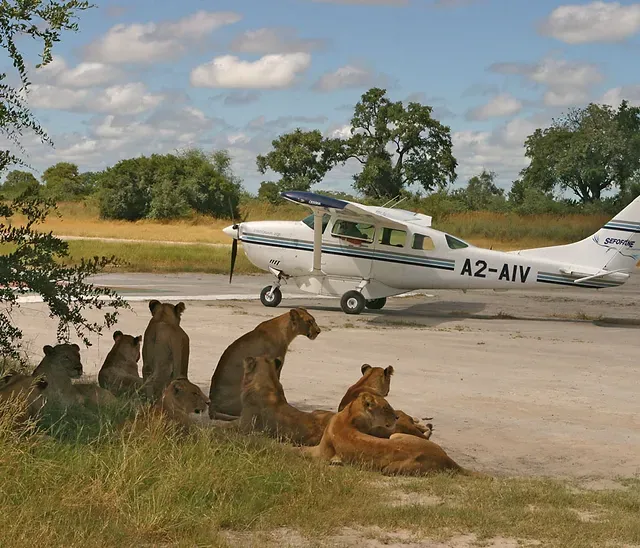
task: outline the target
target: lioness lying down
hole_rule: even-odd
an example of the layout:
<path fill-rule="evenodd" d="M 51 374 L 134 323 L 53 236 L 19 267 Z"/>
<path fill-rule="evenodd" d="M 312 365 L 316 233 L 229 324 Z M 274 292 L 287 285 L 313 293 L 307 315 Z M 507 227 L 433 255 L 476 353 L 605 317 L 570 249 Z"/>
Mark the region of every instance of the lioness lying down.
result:
<path fill-rule="evenodd" d="M 316 445 L 320 442 L 324 429 L 334 413 L 330 411 L 319 410 L 311 412 L 304 412 L 295 408 L 287 402 L 282 385 L 279 380 L 279 374 L 284 362 L 279 358 L 272 359 L 264 357 L 248 357 L 243 362 L 244 372 L 242 388 L 242 410 L 238 428 L 244 431 L 258 430 L 274 437 L 281 437 L 300 445 Z"/>
<path fill-rule="evenodd" d="M 12 371 L 0 379 L 0 412 L 4 412 L 10 404 L 10 402 L 15 402 L 16 408 L 15 424 L 18 425 L 23 423 L 29 419 L 35 418 L 41 410 L 45 402 L 43 395 L 48 385 L 48 382 L 45 375 L 41 375 L 34 377 Z"/>
<path fill-rule="evenodd" d="M 441 447 L 431 441 L 407 434 L 392 434 L 389 439 L 379 438 L 369 434 L 374 428 L 394 429 L 398 415 L 383 397 L 364 392 L 331 419 L 318 446 L 300 449 L 304 455 L 328 461 L 335 464 L 346 463 L 359 464 L 382 472 L 387 475 L 423 475 L 431 472 L 448 470 L 467 475 L 482 475 L 464 469 L 451 459 Z"/>
<path fill-rule="evenodd" d="M 380 367 L 373 367 L 368 364 L 363 364 L 361 368 L 362 376 L 357 382 L 348 389 L 345 395 L 339 404 L 338 411 L 342 411 L 347 405 L 361 394 L 367 392 L 384 397 L 389 394 L 391 377 L 394 373 L 394 369 L 391 365 L 384 369 Z M 421 437 L 428 440 L 432 436 L 433 425 L 430 423 L 423 425 L 417 420 L 400 410 L 396 409 L 395 411 L 398 418 L 394 429 L 390 432 L 385 429 L 375 429 L 370 432 L 371 435 L 388 438 L 393 433 L 402 433 Z"/>

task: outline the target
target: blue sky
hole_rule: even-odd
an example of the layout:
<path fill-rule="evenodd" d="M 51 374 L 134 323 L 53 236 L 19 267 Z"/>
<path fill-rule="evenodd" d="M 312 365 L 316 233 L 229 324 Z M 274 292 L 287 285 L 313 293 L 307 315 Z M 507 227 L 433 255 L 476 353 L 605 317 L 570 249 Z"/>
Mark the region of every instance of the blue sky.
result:
<path fill-rule="evenodd" d="M 173 2 L 141 0 L 125 4 L 97 0 L 98 7 L 81 14 L 78 34 L 65 34 L 55 50 L 53 64 L 31 73 L 33 85 L 27 99 L 56 144 L 53 150 L 25 137 L 30 162 L 37 172 L 60 160 L 76 162 L 82 171 L 101 169 L 127 157 L 198 145 L 208 150 L 227 148 L 233 156 L 235 169 L 247 189 L 255 193 L 263 176 L 256 171 L 255 156 L 269 150 L 271 139 L 296 127 L 317 128 L 329 136 L 347 133 L 353 106 L 370 86 L 385 87 L 391 100 L 418 100 L 434 107 L 434 115 L 451 128 L 460 184 L 484 168 L 497 172 L 499 184 L 507 189 L 526 162 L 523 146 L 525 137 L 571 107 L 595 101 L 617 106 L 623 98 L 640 105 L 640 72 L 635 68 L 640 54 L 640 2 L 564 2 L 548 0 L 258 0 L 219 1 L 213 6 L 200 0 Z M 350 190 L 353 166 L 337 167 L 318 188 Z"/>

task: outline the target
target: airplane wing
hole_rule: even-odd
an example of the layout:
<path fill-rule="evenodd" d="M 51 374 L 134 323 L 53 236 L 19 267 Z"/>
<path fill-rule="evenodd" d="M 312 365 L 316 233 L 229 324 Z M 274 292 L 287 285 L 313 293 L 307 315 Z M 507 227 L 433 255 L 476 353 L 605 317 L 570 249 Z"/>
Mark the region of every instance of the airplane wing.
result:
<path fill-rule="evenodd" d="M 288 191 L 280 193 L 282 197 L 292 202 L 307 206 L 315 212 L 328 212 L 330 213 L 339 212 L 345 215 L 356 218 L 362 221 L 368 221 L 374 223 L 384 222 L 385 225 L 391 228 L 406 229 L 406 223 L 401 222 L 383 214 L 382 210 L 376 212 L 377 207 L 365 206 L 352 202 L 333 198 L 309 192 L 299 191 Z"/>

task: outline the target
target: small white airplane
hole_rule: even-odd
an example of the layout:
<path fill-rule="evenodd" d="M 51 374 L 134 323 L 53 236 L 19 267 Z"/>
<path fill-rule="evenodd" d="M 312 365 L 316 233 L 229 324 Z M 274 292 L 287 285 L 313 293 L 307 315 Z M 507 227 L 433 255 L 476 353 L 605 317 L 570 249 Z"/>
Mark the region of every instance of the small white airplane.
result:
<path fill-rule="evenodd" d="M 432 289 L 485 289 L 504 290 L 541 284 L 598 289 L 619 286 L 626 282 L 640 259 L 640 196 L 592 236 L 571 244 L 507 252 L 479 248 L 449 234 L 431 228 L 431 216 L 395 208 L 399 201 L 389 207 L 368 206 L 302 191 L 288 191 L 281 194 L 284 199 L 310 207 L 312 214 L 300 221 L 254 221 L 237 223 L 223 229 L 224 233 L 233 238 L 231 260 L 230 283 L 237 254 L 238 241 L 242 242 L 247 257 L 256 267 L 274 274 L 274 283 L 261 290 L 260 299 L 264 306 L 275 307 L 281 302 L 281 283 L 291 281 L 300 289 L 311 294 L 341 296 L 341 309 L 348 314 L 359 314 L 366 308 L 376 310 L 384 308 L 387 297 L 417 290 Z"/>

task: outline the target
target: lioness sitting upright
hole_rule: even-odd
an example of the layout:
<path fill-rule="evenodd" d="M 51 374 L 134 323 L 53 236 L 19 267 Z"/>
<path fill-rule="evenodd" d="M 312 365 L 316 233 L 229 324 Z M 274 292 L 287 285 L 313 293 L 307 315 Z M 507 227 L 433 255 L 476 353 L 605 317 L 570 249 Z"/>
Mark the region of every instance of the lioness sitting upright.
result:
<path fill-rule="evenodd" d="M 128 395 L 135 394 L 143 386 L 143 380 L 138 373 L 138 365 L 141 355 L 141 348 L 142 336 L 133 337 L 118 330 L 113 333 L 114 345 L 107 355 L 98 375 L 98 382 L 101 387 L 110 391 L 116 395 Z"/>
<path fill-rule="evenodd" d="M 313 341 L 321 331 L 312 315 L 303 308 L 295 308 L 286 313 L 261 323 L 254 329 L 240 337 L 229 346 L 222 355 L 212 377 L 209 395 L 211 402 L 208 415 L 213 419 L 232 420 L 239 418 L 242 409 L 241 394 L 241 387 L 243 375 L 243 363 L 246 357 L 264 356 L 271 359 L 280 358 L 284 364 L 285 355 L 291 342 L 299 335 L 303 335 Z M 276 374 L 279 380 L 282 366 Z"/>
<path fill-rule="evenodd" d="M 357 382 L 348 389 L 345 395 L 339 404 L 338 411 L 342 411 L 347 405 L 361 394 L 367 392 L 384 397 L 389 394 L 391 377 L 394 373 L 394 369 L 391 365 L 386 368 L 377 367 L 373 367 L 368 364 L 363 364 L 361 368 L 362 376 Z M 433 425 L 429 423 L 425 426 L 419 423 L 417 420 L 400 410 L 396 409 L 395 411 L 398 418 L 394 428 L 391 432 L 385 429 L 372 430 L 371 434 L 380 437 L 384 437 L 388 438 L 392 433 L 403 433 L 418 436 L 426 439 L 430 439 L 432 432 Z"/>
<path fill-rule="evenodd" d="M 187 377 L 188 369 L 190 345 L 189 337 L 180 325 L 182 314 L 186 308 L 183 302 L 173 305 L 166 303 L 161 303 L 157 300 L 151 300 L 148 305 L 152 315 L 144 334 L 144 340 L 142 353 L 143 363 L 142 373 L 146 395 L 150 400 L 155 401 L 159 399 L 167 385 L 175 378 Z"/>
<path fill-rule="evenodd" d="M 387 475 L 423 475 L 431 472 L 448 470 L 468 475 L 482 475 L 464 469 L 451 459 L 441 447 L 430 441 L 416 436 L 398 433 L 392 434 L 389 439 L 372 436 L 370 432 L 375 428 L 393 429 L 397 420 L 397 414 L 384 398 L 364 391 L 329 421 L 319 446 L 301 449 L 304 455 L 336 463 L 350 463 L 359 464 L 381 472 Z"/>
<path fill-rule="evenodd" d="M 242 382 L 242 408 L 239 426 L 241 430 L 248 432 L 255 430 L 263 432 L 271 436 L 285 439 L 300 445 L 317 445 L 320 441 L 325 428 L 334 413 L 330 411 L 319 410 L 311 412 L 304 412 L 292 406 L 287 402 L 282 385 L 279 380 L 279 375 L 284 362 L 279 358 L 272 359 L 265 357 L 248 357 L 243 362 L 244 374 Z"/>

